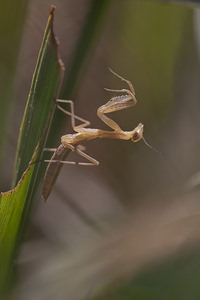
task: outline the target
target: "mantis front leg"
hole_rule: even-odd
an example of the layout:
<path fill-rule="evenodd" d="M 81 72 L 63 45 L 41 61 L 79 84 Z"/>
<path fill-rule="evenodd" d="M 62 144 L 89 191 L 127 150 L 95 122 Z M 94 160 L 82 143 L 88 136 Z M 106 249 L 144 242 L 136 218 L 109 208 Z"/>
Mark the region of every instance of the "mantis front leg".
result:
<path fill-rule="evenodd" d="M 128 85 L 133 96 L 134 95 L 135 97 L 135 90 L 131 82 L 128 80 L 119 75 L 110 68 L 109 67 L 110 72 L 114 74 L 115 76 L 119 78 L 123 81 L 125 81 Z"/>
<path fill-rule="evenodd" d="M 136 105 L 137 101 L 135 97 L 135 91 L 131 82 L 125 79 L 110 69 L 111 72 L 122 80 L 126 82 L 131 90 L 125 89 L 118 90 L 112 89 L 108 89 L 106 88 L 107 91 L 126 93 L 126 95 L 124 95 L 113 97 L 105 104 L 100 107 L 97 111 L 97 114 L 100 119 L 111 128 L 115 131 L 119 132 L 122 131 L 122 130 L 116 122 L 115 122 L 110 118 L 104 115 L 108 113 L 125 109 L 133 106 Z"/>

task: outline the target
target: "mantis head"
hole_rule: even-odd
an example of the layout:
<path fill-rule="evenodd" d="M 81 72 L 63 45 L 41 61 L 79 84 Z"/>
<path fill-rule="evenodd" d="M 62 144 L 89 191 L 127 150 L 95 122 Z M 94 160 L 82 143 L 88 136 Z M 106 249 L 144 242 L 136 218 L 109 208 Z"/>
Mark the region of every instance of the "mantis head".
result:
<path fill-rule="evenodd" d="M 143 139 L 143 129 L 144 125 L 142 123 L 138 123 L 140 124 L 133 130 L 133 133 L 131 139 L 133 142 L 137 142 L 142 139 Z"/>
<path fill-rule="evenodd" d="M 133 130 L 133 133 L 131 139 L 133 142 L 137 142 L 142 139 L 147 146 L 156 152 L 161 153 L 161 154 L 163 153 L 158 150 L 154 148 L 150 145 L 147 142 L 144 138 L 143 135 L 143 129 L 144 125 L 142 123 L 138 123 L 140 124 Z"/>

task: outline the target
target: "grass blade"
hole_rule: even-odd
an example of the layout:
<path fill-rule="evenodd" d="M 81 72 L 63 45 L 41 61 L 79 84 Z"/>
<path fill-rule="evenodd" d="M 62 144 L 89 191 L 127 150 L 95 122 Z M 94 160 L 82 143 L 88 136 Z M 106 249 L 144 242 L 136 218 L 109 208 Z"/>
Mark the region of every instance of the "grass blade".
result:
<path fill-rule="evenodd" d="M 22 177 L 17 186 L 13 189 L 5 193 L 1 193 L 0 200 L 0 266 L 1 264 L 0 273 L 0 299 L 7 296 L 12 289 L 13 279 L 14 264 L 14 260 L 16 256 L 22 232 L 23 231 L 22 226 L 24 219 L 25 212 L 27 205 L 28 197 L 31 185 L 32 178 L 34 171 L 35 165 L 31 165 L 24 173 Z M 34 160 L 38 153 L 38 152 L 38 147 L 33 157 Z"/>
<path fill-rule="evenodd" d="M 27 103 L 23 120 L 21 127 L 14 170 L 13 186 L 15 186 L 18 181 L 21 177 L 29 162 L 32 156 L 33 152 L 41 137 L 46 123 L 49 116 L 49 111 L 51 108 L 52 114 L 55 108 L 55 99 L 59 91 L 64 71 L 63 65 L 57 54 L 57 43 L 53 31 L 53 16 L 54 8 L 53 8 L 50 15 L 45 32 L 37 63 L 32 82 L 30 92 Z"/>
<path fill-rule="evenodd" d="M 16 158 L 16 165 L 14 175 L 13 185 L 22 177 L 16 187 L 10 191 L 1 194 L 0 201 L 0 291 L 0 298 L 6 295 L 4 294 L 11 290 L 11 284 L 13 280 L 13 264 L 25 225 L 30 212 L 32 201 L 32 196 L 34 192 L 34 187 L 39 166 L 38 164 L 29 165 L 29 161 L 40 159 L 42 152 L 42 146 L 45 142 L 45 138 L 40 138 L 47 132 L 56 105 L 54 100 L 57 98 L 62 80 L 64 69 L 63 65 L 58 56 L 57 51 L 57 43 L 53 31 L 53 19 L 55 7 L 52 7 L 48 22 L 46 28 L 35 71 L 27 104 L 21 128 Z M 33 152 L 34 154 L 32 159 Z"/>

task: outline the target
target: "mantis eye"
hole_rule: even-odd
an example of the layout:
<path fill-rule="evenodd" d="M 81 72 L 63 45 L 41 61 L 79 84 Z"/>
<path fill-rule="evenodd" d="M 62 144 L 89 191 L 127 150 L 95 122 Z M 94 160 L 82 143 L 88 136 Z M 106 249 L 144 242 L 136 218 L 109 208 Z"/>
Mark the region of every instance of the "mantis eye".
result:
<path fill-rule="evenodd" d="M 142 133 L 139 133 L 138 132 L 134 133 L 134 135 L 132 137 L 132 141 L 135 142 L 139 141 L 142 137 Z"/>

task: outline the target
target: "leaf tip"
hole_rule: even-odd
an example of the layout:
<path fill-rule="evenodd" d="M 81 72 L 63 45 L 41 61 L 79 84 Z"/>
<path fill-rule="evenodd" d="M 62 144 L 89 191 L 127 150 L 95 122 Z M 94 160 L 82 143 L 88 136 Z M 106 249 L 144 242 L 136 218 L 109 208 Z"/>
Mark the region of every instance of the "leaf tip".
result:
<path fill-rule="evenodd" d="M 51 30 L 51 34 L 50 35 L 52 44 L 55 46 L 56 51 L 57 55 L 56 55 L 57 57 L 57 61 L 61 71 L 62 74 L 62 76 L 65 70 L 64 64 L 59 56 L 58 51 L 59 42 L 57 37 L 55 36 L 54 31 L 54 14 L 56 7 L 53 5 L 51 5 L 51 9 L 49 17 L 49 21 Z"/>
<path fill-rule="evenodd" d="M 53 18 L 54 14 L 54 12 L 56 8 L 54 5 L 51 5 L 50 17 Z"/>

